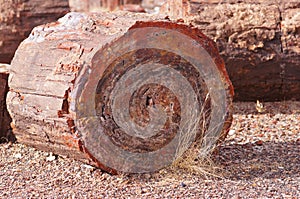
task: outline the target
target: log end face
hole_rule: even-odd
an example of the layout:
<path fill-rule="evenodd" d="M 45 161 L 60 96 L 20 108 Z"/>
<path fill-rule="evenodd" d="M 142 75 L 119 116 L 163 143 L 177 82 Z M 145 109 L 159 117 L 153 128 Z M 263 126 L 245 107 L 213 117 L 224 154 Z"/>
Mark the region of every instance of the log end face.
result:
<path fill-rule="evenodd" d="M 210 139 L 211 145 L 225 138 L 232 120 L 232 108 L 233 88 L 226 72 L 223 60 L 219 57 L 218 50 L 214 42 L 201 33 L 198 29 L 182 24 L 163 21 L 156 22 L 138 22 L 130 28 L 127 33 L 98 51 L 92 59 L 92 64 L 86 70 L 82 69 L 78 77 L 84 77 L 83 81 L 77 79 L 78 89 L 75 113 L 78 117 L 75 121 L 78 130 L 82 135 L 82 139 L 85 149 L 91 157 L 107 167 L 117 171 L 138 173 L 155 171 L 171 163 L 179 155 L 179 151 L 183 151 L 197 138 L 204 138 L 206 129 L 209 133 L 216 125 L 222 124 L 215 133 L 214 140 Z M 204 120 L 199 116 L 204 108 Z M 158 115 L 163 117 L 156 121 Z M 156 111 L 161 114 L 155 115 Z M 182 140 L 188 143 L 183 144 Z"/>

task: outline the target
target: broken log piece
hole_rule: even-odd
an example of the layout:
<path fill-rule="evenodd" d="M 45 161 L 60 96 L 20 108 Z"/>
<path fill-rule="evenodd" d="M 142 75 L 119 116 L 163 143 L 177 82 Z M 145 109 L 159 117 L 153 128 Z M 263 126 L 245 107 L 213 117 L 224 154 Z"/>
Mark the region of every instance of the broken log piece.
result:
<path fill-rule="evenodd" d="M 54 0 L 50 1 L 40 0 L 21 0 L 17 1 L 9 0 L 0 0 L 0 63 L 10 63 L 14 55 L 15 51 L 22 40 L 28 37 L 33 27 L 42 24 L 54 21 L 66 14 L 69 10 L 68 0 Z"/>
<path fill-rule="evenodd" d="M 7 110 L 6 103 L 6 97 L 8 90 L 8 86 L 7 82 L 9 73 L 9 65 L 5 64 L 0 64 L 0 143 L 8 141 L 14 141 L 14 137 L 10 134 L 10 125 L 11 119 Z"/>
<path fill-rule="evenodd" d="M 216 143 L 226 137 L 232 118 L 232 102 L 233 90 L 222 60 L 214 43 L 194 27 L 176 23 L 146 14 L 135 14 L 126 12 L 100 13 L 90 14 L 70 13 L 56 22 L 36 27 L 28 38 L 21 43 L 13 60 L 9 80 L 10 89 L 7 99 L 8 108 L 13 120 L 13 131 L 20 142 L 45 150 L 72 157 L 97 166 L 110 172 L 130 172 L 137 173 L 154 171 L 170 164 L 179 156 L 195 141 L 202 141 L 203 154 L 210 151 Z"/>
<path fill-rule="evenodd" d="M 224 60 L 229 75 L 235 89 L 235 100 L 246 101 L 257 101 L 255 100 L 268 101 L 285 100 L 289 99 L 300 100 L 300 0 L 294 0 L 273 1 L 261 0 L 253 0 L 239 1 L 235 0 L 225 1 L 201 0 L 191 0 L 191 15 L 193 15 L 191 23 L 200 29 L 205 34 L 217 43 L 221 55 Z"/>

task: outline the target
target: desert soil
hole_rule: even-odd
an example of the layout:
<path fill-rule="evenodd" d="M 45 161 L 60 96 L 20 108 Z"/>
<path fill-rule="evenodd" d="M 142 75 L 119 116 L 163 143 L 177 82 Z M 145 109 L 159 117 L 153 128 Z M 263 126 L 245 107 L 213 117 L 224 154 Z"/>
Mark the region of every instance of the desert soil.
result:
<path fill-rule="evenodd" d="M 233 124 L 228 136 L 225 141 L 218 149 L 218 153 L 212 156 L 210 161 L 202 161 L 198 158 L 191 162 L 191 166 L 167 168 L 152 174 L 130 174 L 111 175 L 85 164 L 71 159 L 46 152 L 39 151 L 33 148 L 17 143 L 8 143 L 0 144 L 0 198 L 296 198 L 300 198 L 300 101 L 288 101 L 282 102 L 264 103 L 265 112 L 260 113 L 256 110 L 254 102 L 234 103 L 235 112 Z"/>

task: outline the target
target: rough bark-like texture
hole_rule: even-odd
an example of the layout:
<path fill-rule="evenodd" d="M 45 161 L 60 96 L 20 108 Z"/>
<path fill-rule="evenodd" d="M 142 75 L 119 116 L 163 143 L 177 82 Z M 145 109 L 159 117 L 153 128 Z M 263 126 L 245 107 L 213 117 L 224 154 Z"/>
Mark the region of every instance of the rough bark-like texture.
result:
<path fill-rule="evenodd" d="M 117 171 L 134 172 L 147 172 L 158 169 L 172 162 L 175 156 L 180 155 L 193 140 L 203 138 L 204 152 L 210 150 L 219 139 L 224 139 L 231 123 L 233 91 L 222 60 L 214 43 L 195 28 L 144 14 L 134 14 L 126 12 L 92 14 L 70 13 L 57 22 L 35 28 L 29 37 L 21 43 L 12 62 L 9 85 L 10 89 L 7 99 L 8 108 L 13 120 L 13 131 L 19 141 L 39 148 L 83 160 L 112 172 L 111 167 Z"/>
<path fill-rule="evenodd" d="M 7 110 L 6 103 L 6 97 L 8 90 L 8 86 L 7 82 L 8 78 L 8 65 L 4 64 L 0 64 L 0 143 L 2 142 L 9 141 L 13 141 L 14 139 L 15 138 L 11 135 L 10 126 L 11 119 Z"/>
<path fill-rule="evenodd" d="M 141 4 L 144 9 L 149 13 L 158 13 L 160 8 L 166 1 L 167 0 L 142 0 L 142 4 Z"/>
<path fill-rule="evenodd" d="M 174 19 L 178 19 L 187 17 L 190 13 L 190 5 L 188 0 L 169 0 L 165 2 L 160 9 L 160 13 L 163 14 L 167 15 L 171 18 Z"/>
<path fill-rule="evenodd" d="M 300 100 L 300 49 L 299 45 L 300 41 L 300 1 L 296 0 L 284 0 L 277 3 L 277 1 L 255 0 L 237 1 L 191 0 L 192 12 L 195 16 L 192 22 L 194 24 L 217 43 L 220 53 L 224 60 L 228 72 L 235 89 L 235 100 L 252 101 L 258 100 L 267 101 L 294 99 Z"/>
<path fill-rule="evenodd" d="M 54 0 L 50 1 L 44 0 L 0 0 L 0 63 L 10 63 L 17 48 L 21 41 L 27 37 L 31 31 L 33 27 L 45 23 L 54 21 L 65 14 L 69 11 L 69 6 L 67 0 Z"/>
<path fill-rule="evenodd" d="M 133 4 L 137 5 L 141 3 L 141 0 L 97 0 L 99 1 L 91 0 L 69 0 L 70 7 L 72 11 L 83 12 L 93 11 L 106 10 L 111 11 L 115 10 L 119 8 L 126 9 L 122 6 L 127 5 L 133 5 Z M 131 7 L 132 9 L 130 10 L 134 11 L 133 7 Z M 140 11 L 142 10 L 138 10 L 136 11 Z"/>

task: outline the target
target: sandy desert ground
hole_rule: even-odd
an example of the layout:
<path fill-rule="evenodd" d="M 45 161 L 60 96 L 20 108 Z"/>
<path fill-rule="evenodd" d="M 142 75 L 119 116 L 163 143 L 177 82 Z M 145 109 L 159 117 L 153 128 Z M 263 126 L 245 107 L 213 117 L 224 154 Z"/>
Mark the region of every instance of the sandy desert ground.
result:
<path fill-rule="evenodd" d="M 228 136 L 225 141 L 219 148 L 219 154 L 212 156 L 213 163 L 206 164 L 197 159 L 189 166 L 183 168 L 177 167 L 167 168 L 153 174 L 125 174 L 113 176 L 93 167 L 71 159 L 46 152 L 39 151 L 33 148 L 17 143 L 5 143 L 0 145 L 0 198 L 296 198 L 300 198 L 300 101 L 286 101 L 282 102 L 264 103 L 265 113 L 258 113 L 255 107 L 255 102 L 234 103 L 235 112 L 233 124 Z M 210 170 L 211 175 L 207 174 Z"/>

